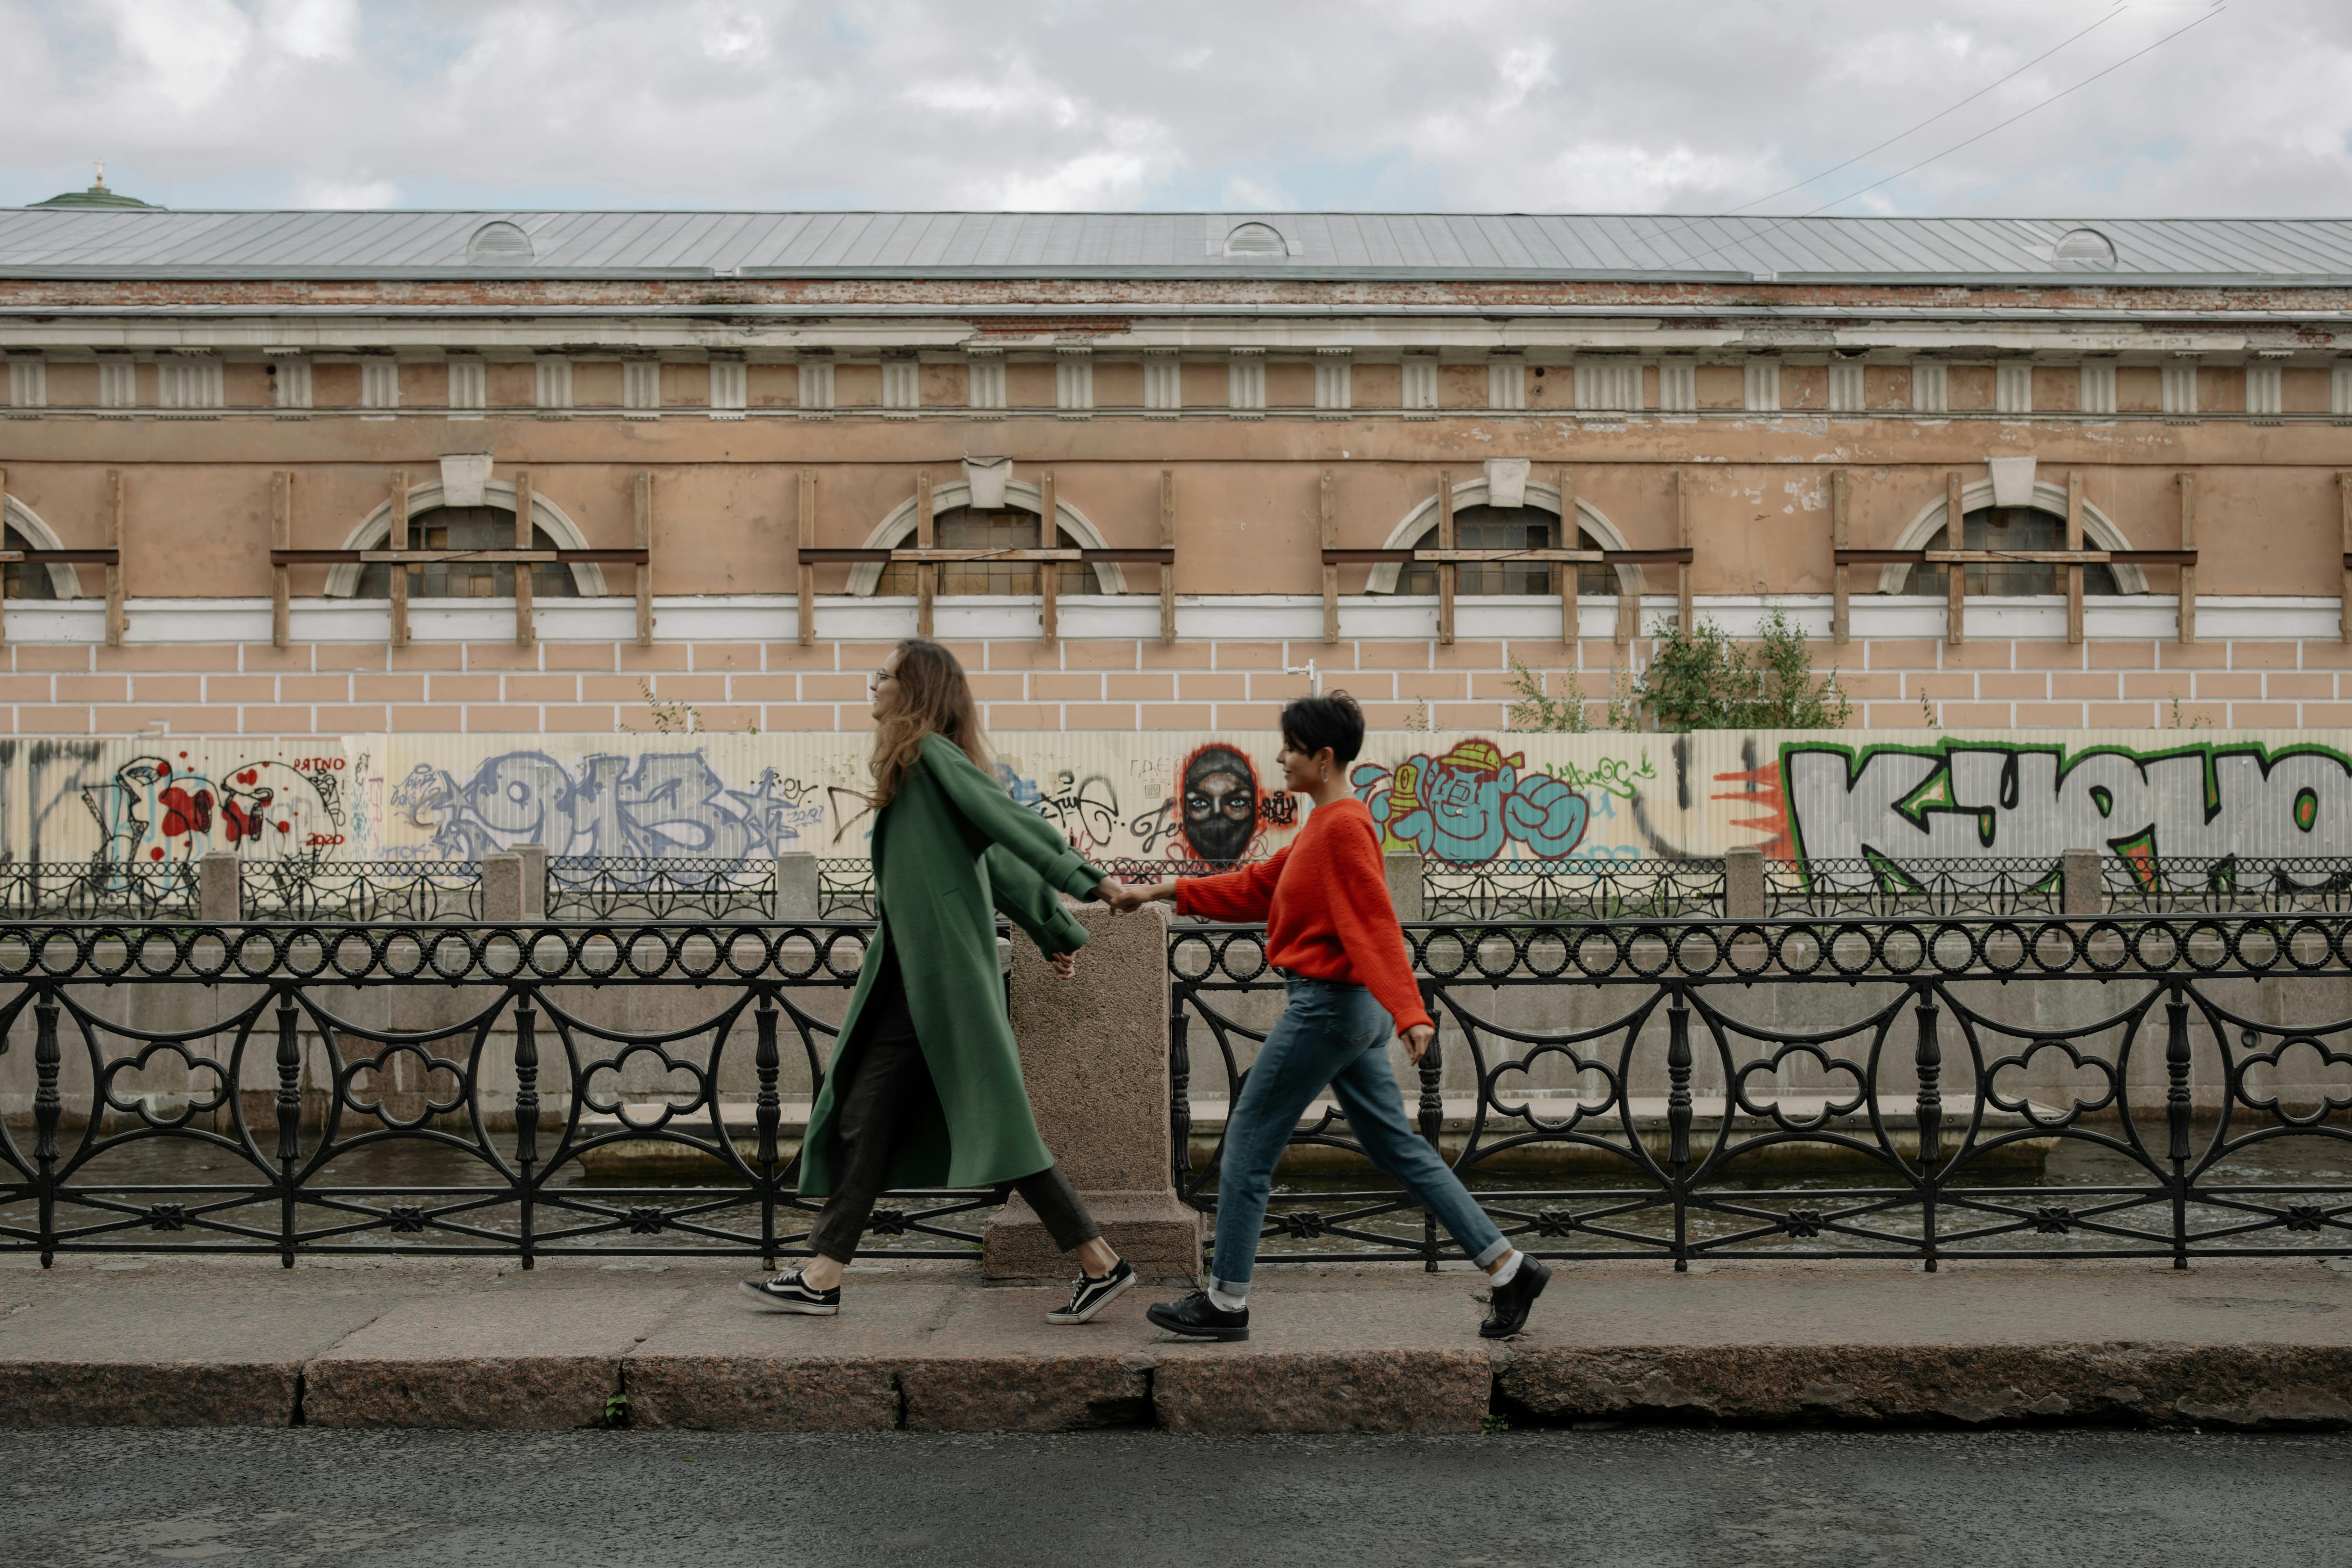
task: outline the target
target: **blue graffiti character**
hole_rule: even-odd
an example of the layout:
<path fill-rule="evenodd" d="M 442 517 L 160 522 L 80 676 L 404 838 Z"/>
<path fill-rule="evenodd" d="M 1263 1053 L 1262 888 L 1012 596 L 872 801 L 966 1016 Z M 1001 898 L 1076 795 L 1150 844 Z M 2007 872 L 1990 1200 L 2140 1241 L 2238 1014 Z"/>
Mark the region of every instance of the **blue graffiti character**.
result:
<path fill-rule="evenodd" d="M 1587 800 L 1561 781 L 1543 776 L 1520 780 L 1523 754 L 1504 755 L 1490 740 L 1465 740 L 1443 756 L 1415 755 L 1385 775 L 1376 767 L 1360 767 L 1350 779 L 1391 841 L 1454 863 L 1475 863 L 1498 858 L 1514 837 L 1525 842 L 1537 856 L 1551 859 L 1568 855 L 1583 837 L 1589 816 Z"/>

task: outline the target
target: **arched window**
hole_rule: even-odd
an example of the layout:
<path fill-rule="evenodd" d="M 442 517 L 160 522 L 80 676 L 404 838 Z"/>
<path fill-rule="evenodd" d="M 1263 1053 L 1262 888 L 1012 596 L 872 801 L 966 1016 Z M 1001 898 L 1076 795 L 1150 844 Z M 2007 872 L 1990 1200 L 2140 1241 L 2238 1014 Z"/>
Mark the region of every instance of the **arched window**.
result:
<path fill-rule="evenodd" d="M 1554 548 L 1559 534 L 1559 518 L 1552 511 L 1531 506 L 1507 509 L 1481 504 L 1458 508 L 1454 519 L 1457 549 L 1511 549 Z M 1552 562 L 1464 563 L 1457 567 L 1457 592 L 1463 595 L 1553 595 Z M 1579 595 L 1614 595 L 1620 591 L 1614 569 L 1595 562 L 1577 564 Z M 1429 563 L 1409 563 L 1399 571 L 1396 593 L 1431 596 L 1438 592 L 1436 566 Z M 1580 529 L 1575 548 L 1599 550 L 1607 547 Z M 1434 526 L 1420 538 L 1422 546 L 1435 545 Z"/>
<path fill-rule="evenodd" d="M 1036 512 L 1015 509 L 983 510 L 960 506 L 938 513 L 934 520 L 936 547 L 958 549 L 1035 549 L 1039 546 L 1040 519 Z M 1026 561 L 981 562 L 942 564 L 939 575 L 940 595 L 1026 595 L 1039 594 L 1038 563 Z M 1098 594 L 1095 569 L 1081 563 L 1056 563 L 1056 595 Z M 909 563 L 891 563 L 884 568 L 875 591 L 877 595 L 912 596 L 917 593 L 915 567 Z M 1055 548 L 1083 548 L 1065 529 L 1057 529 Z"/>
<path fill-rule="evenodd" d="M 52 600 L 57 597 L 51 566 L 11 561 L 0 572 L 0 594 L 8 599 Z M 13 552 L 23 552 L 44 547 L 29 540 L 12 525 L 5 528 L 5 549 Z"/>
<path fill-rule="evenodd" d="M 2033 507 L 1988 507 L 1964 512 L 1962 550 L 2039 552 L 2066 549 L 2064 517 Z M 1971 595 L 2019 596 L 2056 595 L 2064 592 L 2063 568 L 2046 562 L 1995 562 L 1965 565 L 1965 590 Z M 1949 566 L 1930 564 L 1912 570 L 1909 593 L 1946 595 Z M 2120 591 L 2112 567 L 2094 563 L 2084 568 L 2085 595 L 2116 595 Z M 1948 549 L 1948 529 L 1937 529 L 1926 544 L 1927 550 Z"/>
<path fill-rule="evenodd" d="M 506 551 L 515 548 L 515 516 L 512 509 L 487 506 L 466 508 L 439 507 L 415 515 L 409 524 L 412 548 L 440 551 Z M 409 593 L 414 598 L 512 597 L 513 563 L 457 561 L 409 566 Z M 530 566 L 534 598 L 579 596 L 572 568 L 553 562 Z M 390 565 L 377 562 L 362 567 L 355 596 L 364 599 L 388 599 Z M 562 548 L 543 528 L 533 527 L 532 548 L 551 551 Z"/>

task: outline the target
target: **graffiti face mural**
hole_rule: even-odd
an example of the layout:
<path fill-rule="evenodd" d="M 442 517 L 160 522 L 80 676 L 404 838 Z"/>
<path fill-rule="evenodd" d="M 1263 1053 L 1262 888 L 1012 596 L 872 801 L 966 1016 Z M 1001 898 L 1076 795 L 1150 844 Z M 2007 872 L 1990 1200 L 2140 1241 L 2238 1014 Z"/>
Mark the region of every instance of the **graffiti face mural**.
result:
<path fill-rule="evenodd" d="M 1232 746 L 1218 744 L 1200 748 L 1188 758 L 1181 772 L 1180 801 L 1182 839 L 1195 859 L 1219 864 L 1229 864 L 1243 858 L 1258 829 L 1259 791 L 1255 768 L 1246 756 Z"/>
<path fill-rule="evenodd" d="M 1522 841 L 1534 858 L 1557 858 L 1570 854 L 1583 837 L 1590 810 L 1587 799 L 1561 779 L 1545 776 L 1521 777 L 1524 753 L 1504 754 L 1490 739 L 1465 740 L 1441 755 L 1418 754 L 1388 770 L 1372 763 L 1358 766 L 1350 782 L 1385 831 L 1387 844 L 1460 864 L 1498 858 L 1511 840 Z"/>

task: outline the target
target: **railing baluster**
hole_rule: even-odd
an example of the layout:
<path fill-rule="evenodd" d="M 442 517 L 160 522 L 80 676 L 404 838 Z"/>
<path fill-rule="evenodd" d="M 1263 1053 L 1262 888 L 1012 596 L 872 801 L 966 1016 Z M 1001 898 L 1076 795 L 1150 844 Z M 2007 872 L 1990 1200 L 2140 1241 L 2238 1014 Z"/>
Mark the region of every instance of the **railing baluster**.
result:
<path fill-rule="evenodd" d="M 1916 1161 L 1921 1180 L 1923 1237 L 1926 1271 L 1936 1272 L 1937 1268 L 1937 1204 L 1940 1187 L 1942 1101 L 1939 1090 L 1942 1058 L 1938 1031 L 1939 1011 L 1934 1004 L 1932 991 L 1924 984 L 1915 990 L 1917 1031 L 1915 1061 L 1918 1087 L 1916 1104 Z"/>
<path fill-rule="evenodd" d="M 761 989 L 754 1016 L 755 1028 L 756 1118 L 758 1135 L 757 1160 L 761 1167 L 762 1260 L 769 1268 L 776 1268 L 775 1203 L 781 1113 L 779 1088 L 780 1060 L 778 1031 L 779 1015 L 772 992 Z"/>
<path fill-rule="evenodd" d="M 2191 1134 L 2192 1096 L 2189 1082 L 2191 1058 L 2188 1023 L 2189 1011 L 2180 982 L 2175 981 L 2169 988 L 2166 1059 L 2168 1076 L 2167 1106 L 2168 1131 L 2168 1159 L 2172 1166 L 2171 1189 L 2173 1264 L 2176 1269 L 2187 1269 L 2187 1163 L 2192 1156 Z"/>
<path fill-rule="evenodd" d="M 515 1000 L 515 1060 L 517 1082 L 516 1112 L 520 1224 L 523 1267 L 528 1271 L 535 1268 L 535 1179 L 533 1168 L 538 1160 L 537 1135 L 541 1102 L 538 1089 L 540 1064 L 535 1035 L 535 1013 L 530 990 L 518 990 Z"/>
<path fill-rule="evenodd" d="M 281 1207 L 280 1250 L 282 1268 L 290 1268 L 294 1266 L 298 1229 L 296 1166 L 300 1155 L 300 1056 L 298 1028 L 299 1010 L 290 987 L 278 991 L 276 1062 L 278 1082 L 276 1099 L 277 1139 Z"/>
<path fill-rule="evenodd" d="M 1676 1272 L 1688 1271 L 1686 1170 L 1690 1160 L 1690 1135 L 1693 1124 L 1692 1072 L 1693 1061 L 1689 1034 L 1689 1015 L 1685 986 L 1679 981 L 1669 984 L 1668 1101 L 1669 1162 L 1673 1171 L 1674 1229 L 1673 1252 Z"/>
<path fill-rule="evenodd" d="M 1422 1135 L 1441 1158 L 1444 1104 L 1442 1086 L 1443 1054 L 1440 1037 L 1434 1033 L 1418 1066 L 1420 1084 L 1419 1121 Z M 1440 1260 L 1436 1217 L 1424 1207 L 1423 1249 L 1425 1272 L 1436 1273 Z M 1433 983 L 1425 980 L 1421 983 L 1423 1007 L 1433 1020 L 1438 1019 Z"/>
<path fill-rule="evenodd" d="M 37 1085 L 35 1099 L 36 1142 L 35 1157 L 39 1169 L 38 1232 L 42 1267 L 53 1265 L 57 1243 L 56 1206 L 57 1188 L 56 1168 L 60 1153 L 58 1133 L 62 1112 L 58 1085 L 61 1058 L 58 1032 L 59 1007 L 54 990 L 44 986 L 33 1005 L 37 1026 L 35 1049 Z"/>

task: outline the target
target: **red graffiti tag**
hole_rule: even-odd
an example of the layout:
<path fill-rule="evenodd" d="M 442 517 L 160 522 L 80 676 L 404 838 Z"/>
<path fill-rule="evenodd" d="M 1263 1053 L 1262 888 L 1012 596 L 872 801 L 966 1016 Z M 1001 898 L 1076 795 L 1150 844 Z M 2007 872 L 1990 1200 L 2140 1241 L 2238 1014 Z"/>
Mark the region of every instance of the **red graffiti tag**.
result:
<path fill-rule="evenodd" d="M 167 837 L 180 837 L 210 831 L 214 797 L 210 790 L 199 789 L 193 794 L 176 784 L 161 793 L 159 799 L 165 811 L 161 831 Z"/>

